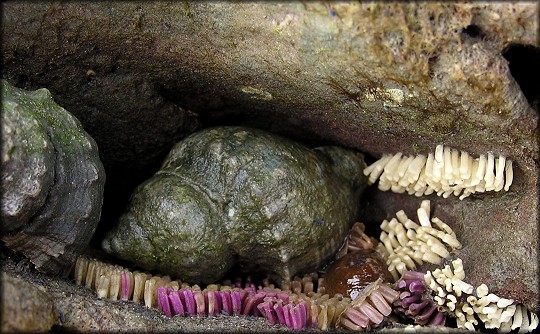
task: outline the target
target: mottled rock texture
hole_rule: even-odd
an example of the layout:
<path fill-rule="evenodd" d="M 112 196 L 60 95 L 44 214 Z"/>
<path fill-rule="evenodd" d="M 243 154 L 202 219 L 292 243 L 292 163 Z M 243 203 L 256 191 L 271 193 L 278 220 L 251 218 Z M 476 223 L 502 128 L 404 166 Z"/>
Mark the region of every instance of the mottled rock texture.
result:
<path fill-rule="evenodd" d="M 1 209 L 1 239 L 7 247 L 28 257 L 38 270 L 48 273 L 67 274 L 76 257 L 82 253 L 90 241 L 99 221 L 102 207 L 105 178 L 104 170 L 98 155 L 96 143 L 82 128 L 80 122 L 67 111 L 55 103 L 48 89 L 28 91 L 14 87 L 2 80 L 0 84 L 2 101 L 1 116 L 2 130 L 1 134 L 2 144 L 1 177 L 2 194 Z"/>
<path fill-rule="evenodd" d="M 55 317 L 53 311 L 53 304 L 51 295 L 47 293 L 44 289 L 25 280 L 9 275 L 2 271 L 1 273 L 2 295 L 1 301 L 2 305 L 1 319 L 2 319 L 1 329 L 3 333 L 24 332 L 45 332 L 49 331 L 55 322 Z"/>
<path fill-rule="evenodd" d="M 537 237 L 538 189 L 538 116 L 532 106 L 538 107 L 538 74 L 538 6 L 535 2 L 409 3 L 305 2 L 278 3 L 198 2 L 35 3 L 15 2 L 3 4 L 2 72 L 12 83 L 29 88 L 49 87 L 61 104 L 76 114 L 101 147 L 103 160 L 114 181 L 108 188 L 120 201 L 110 205 L 122 209 L 121 200 L 127 201 L 128 189 L 153 174 L 172 144 L 199 125 L 240 124 L 262 127 L 313 144 L 338 143 L 379 157 L 383 153 L 429 153 L 439 143 L 477 155 L 491 150 L 515 160 L 515 181 L 509 193 L 474 196 L 463 201 L 436 199 L 435 212 L 456 230 L 464 246 L 461 254 L 471 284 L 486 283 L 497 295 L 511 296 L 535 309 L 538 303 Z M 417 207 L 417 198 L 375 192 L 368 202 L 365 219 L 375 225 L 381 222 L 373 217 L 393 216 L 398 207 Z M 512 66 L 522 72 L 510 72 Z"/>
<path fill-rule="evenodd" d="M 125 213 L 103 242 L 105 250 L 140 267 L 161 272 L 191 283 L 215 283 L 237 262 L 245 273 L 261 272 L 273 275 L 279 279 L 290 280 L 293 275 L 315 271 L 330 259 L 341 245 L 358 213 L 357 204 L 368 180 L 361 171 L 366 166 L 362 154 L 334 146 L 321 147 L 312 150 L 291 140 L 260 130 L 241 127 L 214 127 L 193 134 L 175 145 L 156 174 L 136 189 Z"/>

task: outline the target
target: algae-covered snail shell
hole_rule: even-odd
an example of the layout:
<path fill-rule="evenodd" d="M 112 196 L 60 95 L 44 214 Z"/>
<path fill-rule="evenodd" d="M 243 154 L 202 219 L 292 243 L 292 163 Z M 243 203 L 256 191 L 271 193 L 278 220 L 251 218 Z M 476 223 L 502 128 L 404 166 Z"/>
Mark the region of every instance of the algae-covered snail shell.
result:
<path fill-rule="evenodd" d="M 103 242 L 103 248 L 108 252 L 148 270 L 155 270 L 195 283 L 214 283 L 236 263 L 244 272 L 263 272 L 274 275 L 278 279 L 289 279 L 296 273 L 314 270 L 329 259 L 338 248 L 356 217 L 359 198 L 366 185 L 366 178 L 361 172 L 365 166 L 362 154 L 334 146 L 311 149 L 290 140 L 260 130 L 238 127 L 216 127 L 195 133 L 178 143 L 171 151 L 158 172 L 135 190 L 125 212 Z"/>
<path fill-rule="evenodd" d="M 78 255 L 85 249 L 93 235 L 100 218 L 105 180 L 105 172 L 99 157 L 96 143 L 83 129 L 79 121 L 67 111 L 56 103 L 47 89 L 29 91 L 17 88 L 2 80 L 1 84 L 2 106 L 1 110 L 2 160 L 1 165 L 2 197 L 0 229 L 2 233 L 1 239 L 8 248 L 27 257 L 40 271 L 52 274 L 67 274 Z"/>

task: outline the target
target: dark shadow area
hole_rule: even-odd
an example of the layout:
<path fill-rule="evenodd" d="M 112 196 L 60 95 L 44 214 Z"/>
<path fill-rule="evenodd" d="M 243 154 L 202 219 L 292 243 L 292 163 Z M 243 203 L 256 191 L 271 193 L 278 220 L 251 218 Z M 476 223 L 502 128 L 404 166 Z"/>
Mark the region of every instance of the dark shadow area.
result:
<path fill-rule="evenodd" d="M 474 25 L 470 25 L 460 31 L 462 32 L 460 33 L 465 34 L 472 38 L 478 38 L 483 36 L 482 30 L 478 26 Z"/>
<path fill-rule="evenodd" d="M 529 45 L 513 44 L 505 49 L 502 54 L 504 58 L 508 61 L 511 74 L 519 85 L 529 103 L 537 112 L 540 111 L 540 48 Z"/>

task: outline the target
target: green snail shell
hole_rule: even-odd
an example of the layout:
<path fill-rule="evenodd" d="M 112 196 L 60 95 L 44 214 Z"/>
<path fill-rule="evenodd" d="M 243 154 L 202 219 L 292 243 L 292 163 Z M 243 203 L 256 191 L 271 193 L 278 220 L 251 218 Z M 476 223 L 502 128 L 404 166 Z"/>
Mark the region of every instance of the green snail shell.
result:
<path fill-rule="evenodd" d="M 99 157 L 96 143 L 84 130 L 76 118 L 55 102 L 47 88 L 30 91 L 17 88 L 2 80 L 0 84 L 2 97 L 1 119 L 2 127 L 2 158 L 1 167 L 2 197 L 0 229 L 2 233 L 1 239 L 8 248 L 27 257 L 40 271 L 52 274 L 67 274 L 78 255 L 82 253 L 92 238 L 100 218 L 105 178 L 105 172 Z"/>
<path fill-rule="evenodd" d="M 290 140 L 260 130 L 237 127 L 216 127 L 195 133 L 178 143 L 171 151 L 158 172 L 134 191 L 127 209 L 102 243 L 106 251 L 148 270 L 156 270 L 192 283 L 211 283 L 217 280 L 236 263 L 247 272 L 260 271 L 275 275 L 279 279 L 287 279 L 298 272 L 313 270 L 331 257 L 343 240 L 356 216 L 359 199 L 367 181 L 362 171 L 365 166 L 362 154 L 334 146 L 311 149 Z"/>

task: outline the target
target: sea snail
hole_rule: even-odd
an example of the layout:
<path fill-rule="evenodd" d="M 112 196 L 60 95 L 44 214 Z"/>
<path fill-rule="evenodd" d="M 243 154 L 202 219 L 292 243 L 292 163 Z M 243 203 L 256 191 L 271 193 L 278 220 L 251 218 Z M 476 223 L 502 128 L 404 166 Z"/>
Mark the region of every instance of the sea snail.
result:
<path fill-rule="evenodd" d="M 259 130 L 237 127 L 217 127 L 203 130 L 184 139 L 173 148 L 157 173 L 136 189 L 125 212 L 103 242 L 103 248 L 108 252 L 148 270 L 155 270 L 194 283 L 213 283 L 236 263 L 246 272 L 263 271 L 280 279 L 288 280 L 297 272 L 310 272 L 329 260 L 347 234 L 356 217 L 359 198 L 368 181 L 361 171 L 366 167 L 362 154 L 333 146 L 310 149 L 290 140 Z"/>
<path fill-rule="evenodd" d="M 1 84 L 2 106 L 1 110 L 2 140 L 1 185 L 2 189 L 0 230 L 2 234 L 1 239 L 8 248 L 27 257 L 39 271 L 51 274 L 62 274 L 67 275 L 76 258 L 86 247 L 90 241 L 100 219 L 105 179 L 105 172 L 99 157 L 96 143 L 83 129 L 79 121 L 66 110 L 56 103 L 46 88 L 30 91 L 17 88 L 2 79 Z"/>

